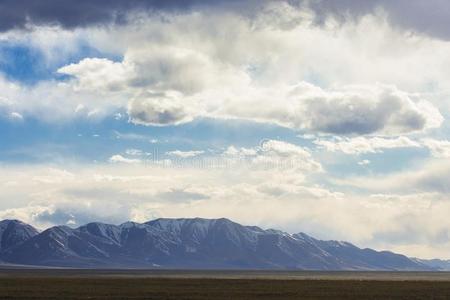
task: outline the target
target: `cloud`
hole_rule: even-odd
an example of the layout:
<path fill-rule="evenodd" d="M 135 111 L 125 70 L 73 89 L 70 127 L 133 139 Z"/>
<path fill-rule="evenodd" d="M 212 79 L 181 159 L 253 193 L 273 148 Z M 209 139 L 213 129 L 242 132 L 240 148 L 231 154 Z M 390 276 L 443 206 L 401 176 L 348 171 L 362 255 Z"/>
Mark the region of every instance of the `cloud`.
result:
<path fill-rule="evenodd" d="M 109 160 L 112 163 L 120 163 L 133 164 L 137 164 L 143 162 L 139 159 L 133 158 L 127 158 L 119 154 L 117 154 L 110 157 Z"/>
<path fill-rule="evenodd" d="M 189 191 L 189 189 L 172 189 L 172 190 L 155 195 L 155 197 L 161 199 L 165 201 L 172 201 L 186 203 L 192 201 L 200 200 L 204 200 L 209 198 L 209 196 L 198 192 L 193 191 Z"/>
<path fill-rule="evenodd" d="M 71 76 L 62 81 L 50 80 L 31 88 L 6 81 L 0 85 L 10 103 L 8 109 L 24 115 L 61 121 L 76 118 L 97 119 L 128 111 L 130 121 L 135 124 L 163 126 L 178 125 L 201 117 L 234 119 L 238 118 L 280 125 L 297 130 L 338 134 L 406 134 L 438 127 L 443 121 L 440 112 L 449 108 L 440 92 L 450 89 L 446 83 L 449 45 L 441 41 L 415 38 L 392 29 L 378 16 L 369 16 L 353 23 L 347 23 L 331 29 L 311 26 L 307 11 L 298 6 L 284 2 L 280 5 L 270 2 L 262 2 L 250 21 L 242 17 L 237 10 L 212 12 L 205 8 L 181 13 L 167 13 L 164 18 L 142 18 L 139 23 L 120 26 L 78 29 L 69 35 L 68 30 L 56 29 L 51 30 L 52 40 L 70 44 L 84 43 L 103 54 L 113 53 L 116 61 L 102 57 L 90 57 L 58 68 L 58 73 Z M 27 43 L 34 38 L 42 40 L 49 28 L 37 28 L 31 32 L 14 34 L 14 39 Z M 56 52 L 52 57 L 63 56 L 56 61 L 72 61 L 67 51 Z M 278 15 L 283 16 L 283 25 L 272 24 Z M 44 43 L 35 43 L 43 49 L 50 48 Z M 229 37 L 233 37 L 233 43 L 228 43 Z M 384 81 L 389 84 L 373 84 Z M 56 113 L 42 113 L 52 110 Z"/>
<path fill-rule="evenodd" d="M 363 160 L 358 162 L 358 165 L 364 166 L 367 165 L 368 165 L 372 162 L 369 160 L 365 159 Z"/>
<path fill-rule="evenodd" d="M 330 139 L 317 139 L 313 141 L 315 145 L 330 152 L 341 152 L 347 154 L 383 153 L 383 149 L 415 148 L 428 148 L 432 157 L 439 158 L 450 158 L 450 141 L 446 140 L 439 140 L 431 138 L 426 138 L 416 141 L 404 136 L 400 136 L 395 138 L 377 137 L 356 137 L 352 138 L 336 136 Z"/>
<path fill-rule="evenodd" d="M 267 164 L 282 167 L 291 165 L 295 169 L 314 172 L 319 172 L 323 171 L 321 164 L 314 160 L 314 159 L 310 152 L 299 146 L 285 142 L 276 140 L 267 140 L 262 142 L 258 154 L 253 161 L 254 163 L 263 165 Z"/>
<path fill-rule="evenodd" d="M 301 147 L 293 144 L 277 140 L 263 140 L 260 146 L 260 152 L 266 156 L 289 157 L 293 157 L 310 158 L 311 154 L 308 151 Z"/>
<path fill-rule="evenodd" d="M 407 148 L 412 148 L 421 147 L 421 143 L 411 140 L 410 138 L 403 136 L 395 138 L 373 137 L 338 138 L 338 136 L 331 140 L 319 139 L 314 140 L 313 143 L 326 150 L 332 152 L 342 152 L 346 154 L 353 154 L 376 153 L 382 153 L 384 149 Z"/>
<path fill-rule="evenodd" d="M 294 129 L 302 129 L 307 131 L 345 135 L 356 134 L 391 134 L 395 135 L 404 133 L 419 132 L 427 129 L 440 127 L 444 119 L 438 110 L 429 102 L 423 99 L 416 100 L 405 92 L 400 90 L 393 86 L 381 85 L 362 85 L 344 86 L 326 90 L 306 82 L 302 82 L 297 85 L 286 87 L 283 92 L 273 95 L 269 92 L 262 94 L 252 95 L 250 99 L 240 99 L 239 103 L 231 102 L 218 110 L 217 114 L 232 117 L 238 117 L 263 122 L 270 122 Z"/>
<path fill-rule="evenodd" d="M 375 193 L 383 193 L 387 191 L 403 194 L 426 193 L 438 193 L 447 197 L 450 192 L 450 182 L 447 180 L 450 175 L 450 163 L 446 160 L 431 159 L 413 168 L 389 174 L 377 174 L 370 176 L 350 176 L 346 178 L 332 178 L 331 181 L 338 185 L 356 188 Z"/>
<path fill-rule="evenodd" d="M 324 24 L 331 17 L 340 22 L 352 22 L 366 15 L 383 13 L 392 26 L 396 27 L 408 32 L 423 34 L 448 40 L 450 37 L 449 22 L 450 12 L 450 4 L 444 0 L 430 0 L 425 2 L 420 0 L 399 0 L 395 1 L 385 0 L 367 0 L 363 1 L 343 0 L 330 1 L 322 0 L 316 0 L 312 1 L 304 1 L 315 13 L 315 19 L 318 24 Z"/>
<path fill-rule="evenodd" d="M 187 10 L 197 5 L 219 4 L 228 2 L 226 1 L 194 0 L 136 0 L 124 1 L 118 0 L 108 1 L 107 6 L 102 0 L 83 0 L 76 3 L 69 0 L 44 0 L 36 2 L 31 2 L 24 0 L 7 0 L 0 2 L 0 31 L 4 31 L 14 29 L 21 29 L 36 25 L 57 25 L 71 29 L 78 27 L 114 24 L 123 24 L 127 22 L 129 13 L 151 13 L 157 11 L 168 11 Z"/>
<path fill-rule="evenodd" d="M 145 154 L 142 150 L 138 149 L 130 148 L 131 149 L 128 149 L 124 152 L 128 155 L 135 156 L 141 156 Z"/>
<path fill-rule="evenodd" d="M 14 196 L 15 208 L 0 208 L 0 218 L 19 218 L 42 228 L 56 224 L 67 224 L 75 226 L 92 221 L 100 221 L 117 224 L 129 220 L 144 222 L 157 217 L 227 217 L 244 224 L 259 225 L 265 228 L 278 228 L 292 232 L 303 231 L 322 238 L 345 239 L 364 247 L 374 247 L 380 249 L 401 249 L 405 254 L 427 257 L 437 255 L 447 258 L 450 247 L 447 241 L 438 237 L 450 229 L 448 217 L 449 204 L 446 195 L 433 192 L 402 195 L 391 193 L 375 193 L 371 195 L 358 195 L 350 192 L 341 193 L 304 180 L 299 172 L 256 172 L 243 168 L 235 167 L 228 169 L 163 168 L 146 165 L 114 164 L 110 165 L 82 166 L 68 170 L 49 169 L 45 166 L 33 166 L 10 168 L 0 167 L 0 188 L 2 200 Z M 284 147 L 277 143 L 268 143 L 266 149 L 285 156 L 300 155 L 301 151 L 290 146 Z M 45 181 L 37 181 L 33 178 L 45 176 Z M 20 184 L 19 190 L 14 182 Z M 386 185 L 385 192 L 391 188 Z M 418 250 L 418 245 L 424 246 Z"/>
<path fill-rule="evenodd" d="M 86 58 L 77 63 L 64 66 L 58 69 L 57 72 L 61 74 L 70 75 L 75 77 L 79 80 L 76 83 L 76 88 L 84 90 L 96 90 L 98 89 L 110 91 L 116 91 L 124 89 L 125 80 L 127 79 L 132 71 L 132 68 L 125 63 L 114 62 L 104 58 Z"/>
<path fill-rule="evenodd" d="M 166 155 L 173 156 L 181 158 L 191 158 L 205 153 L 205 151 L 186 151 L 174 150 L 176 151 L 172 151 L 166 152 Z"/>
<path fill-rule="evenodd" d="M 287 142 L 276 140 L 263 140 L 258 147 L 248 148 L 243 147 L 237 148 L 233 146 L 229 146 L 222 154 L 227 160 L 227 158 L 239 165 L 249 165 L 254 168 L 271 169 L 278 169 L 286 171 L 292 170 L 295 171 L 299 171 L 298 175 L 302 176 L 309 172 L 322 172 L 323 170 L 322 165 L 314 159 L 310 151 L 305 148 Z"/>
<path fill-rule="evenodd" d="M 437 158 L 450 158 L 450 141 L 446 140 L 439 140 L 427 138 L 428 139 L 423 139 L 422 142 L 430 151 L 432 155 L 433 156 Z"/>
<path fill-rule="evenodd" d="M 111 115 L 117 110 L 126 106 L 126 102 L 123 91 L 120 95 L 107 94 L 109 102 L 104 100 L 105 94 L 100 88 L 95 91 L 82 91 L 70 83 L 66 82 L 60 82 L 51 80 L 39 82 L 32 86 L 23 85 L 18 82 L 13 82 L 3 77 L 0 72 L 0 88 L 4 99 L 0 99 L 0 118 L 10 119 L 12 113 L 16 116 L 21 115 L 24 119 L 35 118 L 45 122 L 56 123 L 65 122 L 76 119 L 93 120 L 103 119 L 107 116 Z"/>
<path fill-rule="evenodd" d="M 201 91 L 214 85 L 226 84 L 233 80 L 236 74 L 232 74 L 226 65 L 222 65 L 198 49 L 191 49 L 175 45 L 156 45 L 145 42 L 138 48 L 130 47 L 126 52 L 121 62 L 115 62 L 105 58 L 85 58 L 77 63 L 72 64 L 59 68 L 57 72 L 63 74 L 70 75 L 76 78 L 77 88 L 85 90 L 94 90 L 99 88 L 107 92 L 121 91 L 128 88 L 133 89 L 146 88 L 161 93 L 169 91 L 177 91 L 183 94 L 191 94 Z"/>
<path fill-rule="evenodd" d="M 236 156 L 243 157 L 252 156 L 256 156 L 258 153 L 258 149 L 256 148 L 247 148 L 243 147 L 237 148 L 234 146 L 229 146 L 223 153 L 224 155 L 229 156 Z"/>
<path fill-rule="evenodd" d="M 125 132 L 114 131 L 115 136 L 118 140 L 119 139 L 134 141 L 146 141 L 152 144 L 160 143 L 158 142 L 160 141 L 156 139 L 152 136 L 148 135 L 137 134 L 132 132 L 123 133 Z"/>
<path fill-rule="evenodd" d="M 10 114 L 10 118 L 14 120 L 22 121 L 23 120 L 23 116 L 19 113 L 15 112 L 11 112 Z"/>
<path fill-rule="evenodd" d="M 196 111 L 191 111 L 189 107 L 184 106 L 178 96 L 169 96 L 149 95 L 151 96 L 135 98 L 128 103 L 127 111 L 131 122 L 135 124 L 160 126 L 177 125 L 192 121 Z"/>
<path fill-rule="evenodd" d="M 329 91 L 325 91 L 319 88 L 304 84 L 301 84 L 291 92 L 291 97 L 298 102 L 297 108 L 299 112 L 298 118 L 301 123 L 300 127 L 321 132 L 340 134 L 402 133 L 406 133 L 439 127 L 444 119 L 436 108 L 430 103 L 424 100 L 415 102 L 404 92 L 390 86 L 351 86 Z M 294 119 L 292 123 L 298 123 Z"/>
<path fill-rule="evenodd" d="M 172 45 L 156 45 L 152 43 L 145 43 L 136 48 L 131 47 L 126 51 L 123 61 L 116 62 L 103 58 L 86 58 L 75 64 L 71 64 L 58 69 L 58 73 L 72 76 L 71 84 L 76 92 L 95 93 L 104 97 L 110 95 L 121 95 L 124 101 L 128 100 L 127 110 L 131 122 L 136 124 L 161 126 L 170 125 L 176 125 L 190 121 L 203 113 L 202 108 L 209 105 L 205 95 L 195 96 L 202 92 L 214 90 L 222 86 L 232 87 L 238 84 L 248 83 L 249 77 L 241 70 L 215 60 L 198 49 L 193 49 Z"/>
<path fill-rule="evenodd" d="M 55 25 L 70 29 L 114 24 L 120 26 L 134 21 L 137 16 L 151 16 L 156 18 L 165 13 L 188 13 L 199 10 L 218 12 L 230 12 L 237 13 L 252 21 L 257 25 L 261 25 L 260 15 L 264 15 L 264 27 L 267 23 L 278 28 L 290 28 L 299 22 L 297 14 L 291 13 L 295 10 L 303 10 L 307 8 L 314 13 L 315 24 L 323 25 L 331 18 L 340 22 L 352 22 L 368 15 L 377 15 L 381 12 L 392 26 L 410 32 L 415 32 L 445 39 L 450 38 L 449 23 L 450 8 L 446 0 L 430 0 L 425 3 L 420 0 L 400 0 L 396 1 L 382 0 L 372 0 L 360 1 L 344 0 L 328 1 L 324 0 L 278 1 L 263 0 L 258 1 L 188 0 L 134 0 L 128 1 L 112 0 L 106 6 L 102 0 L 83 1 L 75 3 L 69 0 L 44 0 L 34 3 L 24 0 L 8 0 L 0 2 L 0 31 L 29 28 L 35 26 Z"/>

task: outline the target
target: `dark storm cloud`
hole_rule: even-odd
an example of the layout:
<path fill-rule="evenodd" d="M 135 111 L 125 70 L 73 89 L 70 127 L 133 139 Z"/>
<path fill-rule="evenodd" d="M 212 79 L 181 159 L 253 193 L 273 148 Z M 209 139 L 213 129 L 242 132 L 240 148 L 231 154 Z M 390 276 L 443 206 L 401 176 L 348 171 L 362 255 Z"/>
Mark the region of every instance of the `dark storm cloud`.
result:
<path fill-rule="evenodd" d="M 318 24 L 323 24 L 326 19 L 331 16 L 342 22 L 356 20 L 363 16 L 374 13 L 379 9 L 383 10 L 387 15 L 387 19 L 392 26 L 408 31 L 427 35 L 443 39 L 450 39 L 450 1 L 446 0 L 332 0 L 304 0 L 316 14 L 316 20 Z"/>
<path fill-rule="evenodd" d="M 247 6 L 256 1 L 252 0 L 245 4 L 240 3 L 238 0 L 135 0 L 0 0 L 0 31 L 7 31 L 13 29 L 22 29 L 29 25 L 58 25 L 68 29 L 79 27 L 83 27 L 102 24 L 117 23 L 125 23 L 129 12 L 181 11 L 188 10 L 198 7 L 203 6 L 231 7 L 236 5 L 243 6 Z"/>
<path fill-rule="evenodd" d="M 237 13 L 252 17 L 266 2 L 278 2 L 282 0 L 0 0 L 0 31 L 25 28 L 29 25 L 57 25 L 70 29 L 78 27 L 82 27 L 113 23 L 118 24 L 127 22 L 128 13 L 137 11 L 141 13 L 146 12 L 168 11 L 177 12 L 200 8 L 211 8 L 219 10 L 232 10 Z M 383 9 L 387 14 L 388 20 L 392 25 L 405 30 L 425 34 L 444 39 L 450 39 L 450 1 L 446 0 L 285 0 L 290 4 L 298 7 L 309 6 L 316 14 L 316 24 L 323 24 L 328 17 L 332 16 L 342 22 L 356 20 L 365 15 L 374 13 L 378 9 Z"/>

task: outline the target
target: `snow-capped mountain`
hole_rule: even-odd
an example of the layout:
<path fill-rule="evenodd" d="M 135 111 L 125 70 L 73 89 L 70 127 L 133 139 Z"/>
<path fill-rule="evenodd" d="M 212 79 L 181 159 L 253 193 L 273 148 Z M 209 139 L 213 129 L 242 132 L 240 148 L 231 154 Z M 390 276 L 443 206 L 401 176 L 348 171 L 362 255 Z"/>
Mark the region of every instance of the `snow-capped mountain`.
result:
<path fill-rule="evenodd" d="M 128 222 L 117 226 L 100 223 L 92 223 L 73 229 L 66 226 L 58 226 L 50 228 L 40 233 L 30 226 L 18 221 L 0 221 L 0 229 L 2 245 L 0 252 L 0 260 L 10 264 L 16 264 L 69 267 L 106 268 L 181 268 L 220 269 L 297 269 L 320 270 L 432 270 L 433 268 L 418 261 L 392 252 L 378 252 L 371 249 L 361 249 L 349 243 L 343 242 L 318 240 L 303 233 L 291 234 L 272 229 L 264 230 L 255 226 L 244 226 L 226 219 L 158 219 L 143 224 Z M 7 241 L 7 247 L 3 247 L 3 240 Z"/>
<path fill-rule="evenodd" d="M 0 222 L 0 253 L 6 250 L 11 249 L 18 245 L 35 236 L 39 233 L 36 229 L 29 225 L 16 220 L 4 220 Z"/>

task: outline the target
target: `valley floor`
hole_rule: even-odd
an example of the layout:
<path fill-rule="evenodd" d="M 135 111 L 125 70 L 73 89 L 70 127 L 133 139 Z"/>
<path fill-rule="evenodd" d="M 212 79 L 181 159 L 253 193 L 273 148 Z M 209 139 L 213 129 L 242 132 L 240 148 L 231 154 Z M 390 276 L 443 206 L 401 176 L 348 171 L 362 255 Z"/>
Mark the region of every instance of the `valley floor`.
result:
<path fill-rule="evenodd" d="M 0 299 L 167 299 L 181 300 L 188 299 L 229 299 L 233 300 L 248 299 L 408 299 L 450 299 L 450 273 L 414 273 L 362 272 L 265 272 L 203 271 L 159 271 L 63 270 L 31 270 L 15 269 L 13 270 L 0 270 Z"/>

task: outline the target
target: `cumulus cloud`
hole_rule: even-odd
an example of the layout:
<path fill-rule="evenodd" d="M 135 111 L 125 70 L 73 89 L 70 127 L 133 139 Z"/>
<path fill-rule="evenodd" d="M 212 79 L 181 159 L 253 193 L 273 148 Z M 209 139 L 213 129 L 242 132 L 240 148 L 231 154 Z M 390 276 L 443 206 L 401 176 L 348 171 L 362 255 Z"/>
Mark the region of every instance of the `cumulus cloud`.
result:
<path fill-rule="evenodd" d="M 321 139 L 317 139 L 312 142 L 319 147 L 331 152 L 342 152 L 346 154 L 380 153 L 385 149 L 405 148 L 416 147 L 421 147 L 421 143 L 411 140 L 410 138 L 403 136 L 395 138 L 373 137 L 366 137 L 344 138 L 336 137 L 331 140 Z"/>
<path fill-rule="evenodd" d="M 390 86 L 351 86 L 336 90 L 326 91 L 302 83 L 292 91 L 291 96 L 298 104 L 300 126 L 315 131 L 339 134 L 350 134 L 355 133 L 359 134 L 376 133 L 406 133 L 439 127 L 444 119 L 436 108 L 430 103 L 424 100 L 417 102 L 413 101 L 406 93 Z"/>
<path fill-rule="evenodd" d="M 164 18 L 145 18 L 134 24 L 104 28 L 77 29 L 72 37 L 67 37 L 67 30 L 54 29 L 52 34 L 71 41 L 84 37 L 83 42 L 96 49 L 123 58 L 116 61 L 104 58 L 86 58 L 58 69 L 59 74 L 71 75 L 70 79 L 63 82 L 47 82 L 31 89 L 15 84 L 15 88 L 9 87 L 7 97 L 13 104 L 14 111 L 23 115 L 48 116 L 65 120 L 69 117 L 101 118 L 107 114 L 116 115 L 118 110 L 128 110 L 129 120 L 135 124 L 167 126 L 188 122 L 198 117 L 229 118 L 240 118 L 272 123 L 298 130 L 339 134 L 394 134 L 415 132 L 438 127 L 443 121 L 437 107 L 447 109 L 440 98 L 429 94 L 429 87 L 446 88 L 446 81 L 435 78 L 446 78 L 449 46 L 441 41 L 417 39 L 393 30 L 380 17 L 372 16 L 331 29 L 311 27 L 308 12 L 296 5 L 287 2 L 277 5 L 269 1 L 260 3 L 251 21 L 239 16 L 237 11 L 209 13 L 208 9 L 188 10 L 179 14 L 168 13 Z M 271 24 L 278 14 L 285 17 L 284 25 Z M 58 114 L 42 114 L 41 112 L 56 106 Z M 43 29 L 36 28 L 35 35 L 43 35 Z M 304 82 L 320 82 L 319 87 Z M 373 82 L 386 82 L 393 85 L 375 84 Z M 234 37 L 233 43 L 228 43 L 229 37 Z M 344 53 L 338 57 L 335 52 Z"/>
<path fill-rule="evenodd" d="M 423 99 L 414 99 L 406 93 L 392 86 L 376 85 L 345 86 L 333 89 L 326 90 L 308 83 L 304 82 L 297 85 L 285 88 L 284 92 L 274 95 L 269 93 L 269 98 L 265 95 L 252 95 L 253 99 L 242 100 L 238 103 L 229 103 L 219 110 L 219 114 L 231 117 L 238 117 L 274 123 L 290 128 L 308 130 L 308 131 L 346 135 L 351 134 L 399 134 L 423 131 L 427 129 L 439 127 L 444 120 L 439 111 L 429 102 Z M 277 102 L 273 102 L 276 96 Z"/>
<path fill-rule="evenodd" d="M 127 111 L 131 122 L 136 124 L 160 126 L 176 125 L 192 121 L 196 112 L 192 110 L 192 108 L 184 106 L 177 95 L 172 96 L 149 95 L 151 96 L 135 98 L 128 103 Z"/>
<path fill-rule="evenodd" d="M 70 83 L 53 81 L 43 81 L 31 86 L 22 85 L 18 82 L 12 82 L 5 78 L 0 73 L 0 87 L 3 99 L 0 99 L 0 118 L 10 119 L 12 117 L 20 115 L 25 119 L 30 117 L 38 119 L 45 122 L 64 122 L 75 119 L 94 120 L 102 119 L 110 115 L 117 110 L 126 106 L 127 101 L 123 98 L 125 94 L 117 95 L 108 94 L 108 101 L 104 100 L 105 93 L 100 89 L 93 91 L 82 91 Z"/>
<path fill-rule="evenodd" d="M 78 89 L 93 90 L 102 89 L 100 90 L 115 91 L 121 91 L 125 88 L 124 84 L 129 75 L 132 71 L 130 66 L 125 63 L 114 62 L 104 58 L 86 58 L 75 64 L 71 64 L 57 69 L 57 73 L 74 76 L 78 79 L 76 86 Z"/>
<path fill-rule="evenodd" d="M 128 103 L 128 112 L 131 122 L 143 125 L 175 125 L 191 121 L 195 117 L 203 113 L 202 108 L 211 105 L 207 102 L 215 99 L 206 99 L 207 96 L 191 97 L 201 92 L 214 90 L 226 86 L 230 89 L 237 84 L 248 84 L 249 78 L 244 71 L 219 61 L 197 49 L 168 45 L 144 44 L 136 48 L 130 47 L 125 54 L 123 61 L 117 62 L 102 58 L 86 58 L 77 63 L 62 67 L 57 71 L 62 74 L 71 75 L 73 79 L 71 82 L 75 91 L 93 92 L 104 96 L 120 94 Z"/>

